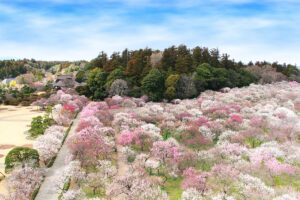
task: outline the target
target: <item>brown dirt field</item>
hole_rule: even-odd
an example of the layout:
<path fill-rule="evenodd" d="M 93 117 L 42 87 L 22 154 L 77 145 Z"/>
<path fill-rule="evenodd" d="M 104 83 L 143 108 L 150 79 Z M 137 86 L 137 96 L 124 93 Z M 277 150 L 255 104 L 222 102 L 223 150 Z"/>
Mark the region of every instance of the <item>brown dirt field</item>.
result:
<path fill-rule="evenodd" d="M 4 161 L 5 157 L 9 151 L 13 148 L 17 146 L 30 147 L 31 149 L 34 141 L 28 137 L 28 132 L 32 118 L 45 113 L 37 110 L 36 107 L 29 106 L 25 107 L 19 106 L 12 106 L 0 105 L 0 163 L 0 172 L 4 172 Z M 6 193 L 4 184 L 2 183 L 6 181 L 0 181 L 0 193 Z"/>
<path fill-rule="evenodd" d="M 14 145 L 9 145 L 3 144 L 5 145 L 0 145 L 0 149 L 10 149 L 16 146 Z"/>
<path fill-rule="evenodd" d="M 24 145 L 21 146 L 24 147 L 33 148 L 33 144 L 26 144 Z"/>

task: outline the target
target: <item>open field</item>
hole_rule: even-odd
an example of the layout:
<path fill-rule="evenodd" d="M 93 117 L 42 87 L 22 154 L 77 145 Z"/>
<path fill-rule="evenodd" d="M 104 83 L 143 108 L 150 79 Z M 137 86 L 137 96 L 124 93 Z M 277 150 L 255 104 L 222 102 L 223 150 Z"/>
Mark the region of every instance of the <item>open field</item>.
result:
<path fill-rule="evenodd" d="M 32 147 L 33 141 L 29 137 L 28 139 L 28 134 L 24 134 L 28 131 L 30 123 L 33 117 L 43 114 L 43 112 L 37 110 L 37 107 L 6 106 L 2 105 L 0 107 L 0 171 L 4 173 L 4 162 L 6 154 L 13 148 L 17 146 L 23 146 Z M 0 183 L 0 193 L 4 190 Z"/>

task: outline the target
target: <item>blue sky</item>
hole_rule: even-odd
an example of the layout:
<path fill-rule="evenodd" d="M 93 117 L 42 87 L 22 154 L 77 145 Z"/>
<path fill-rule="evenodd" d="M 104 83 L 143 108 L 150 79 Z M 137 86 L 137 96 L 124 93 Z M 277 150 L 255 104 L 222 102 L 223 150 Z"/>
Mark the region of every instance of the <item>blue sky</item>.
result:
<path fill-rule="evenodd" d="M 172 45 L 186 44 L 190 48 L 198 45 L 213 48 L 219 48 L 222 53 L 228 53 L 236 60 L 240 60 L 244 62 L 262 60 L 283 62 L 300 65 L 300 0 L 294 0 L 172 0 L 43 0 L 0 0 L 0 59 L 15 58 L 32 58 L 46 60 L 89 60 L 97 56 L 100 51 L 110 52 L 123 50 L 124 48 L 135 49 L 148 47 L 161 50 Z"/>

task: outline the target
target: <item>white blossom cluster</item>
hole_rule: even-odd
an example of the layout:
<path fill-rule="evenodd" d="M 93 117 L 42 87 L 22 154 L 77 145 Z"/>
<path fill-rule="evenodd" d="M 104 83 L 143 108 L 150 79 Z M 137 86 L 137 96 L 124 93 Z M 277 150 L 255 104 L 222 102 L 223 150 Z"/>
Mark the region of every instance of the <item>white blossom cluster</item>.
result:
<path fill-rule="evenodd" d="M 240 181 L 241 181 L 240 185 L 239 185 L 244 195 L 250 199 L 254 197 L 257 197 L 262 199 L 263 200 L 267 200 L 272 198 L 275 194 L 275 193 L 274 189 L 268 186 L 258 178 L 250 175 L 241 173 L 239 176 Z"/>
<path fill-rule="evenodd" d="M 46 129 L 45 133 L 37 138 L 34 143 L 34 148 L 38 151 L 40 156 L 44 162 L 46 162 L 54 156 L 58 151 L 62 144 L 62 141 L 65 134 L 65 130 L 64 127 L 55 125 L 54 125 Z"/>

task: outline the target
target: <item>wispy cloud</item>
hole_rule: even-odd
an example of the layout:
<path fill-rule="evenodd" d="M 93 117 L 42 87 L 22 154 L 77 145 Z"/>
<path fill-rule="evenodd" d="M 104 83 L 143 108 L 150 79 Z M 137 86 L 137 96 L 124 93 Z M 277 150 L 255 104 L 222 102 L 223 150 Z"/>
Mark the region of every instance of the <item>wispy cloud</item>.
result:
<path fill-rule="evenodd" d="M 33 58 L 47 60 L 69 60 L 92 59 L 102 50 L 107 52 L 120 51 L 126 47 L 133 49 L 148 47 L 156 49 L 162 49 L 171 45 L 186 44 L 190 47 L 199 46 L 217 47 L 223 52 L 229 53 L 232 58 L 246 62 L 253 60 L 266 60 L 300 64 L 300 59 L 297 55 L 300 49 L 300 40 L 298 36 L 300 32 L 300 13 L 298 13 L 300 2 L 293 0 L 282 1 L 276 0 L 229 0 L 225 1 L 217 0 L 200 1 L 192 0 L 181 1 L 177 0 L 171 1 L 145 0 L 105 0 L 99 1 L 81 0 L 2 0 L 0 4 L 0 58 Z"/>

